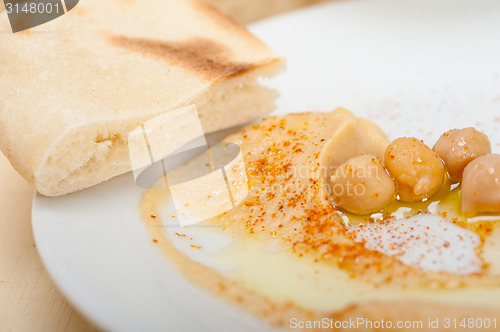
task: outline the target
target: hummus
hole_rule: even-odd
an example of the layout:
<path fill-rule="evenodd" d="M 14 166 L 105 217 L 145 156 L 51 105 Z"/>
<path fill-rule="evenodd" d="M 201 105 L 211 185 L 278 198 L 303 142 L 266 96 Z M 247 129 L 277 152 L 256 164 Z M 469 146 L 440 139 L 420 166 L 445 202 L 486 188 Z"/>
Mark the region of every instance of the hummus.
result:
<path fill-rule="evenodd" d="M 248 180 L 248 196 L 241 204 L 229 211 L 209 220 L 204 224 L 222 226 L 216 229 L 234 240 L 225 250 L 207 255 L 214 264 L 201 264 L 173 244 L 172 237 L 186 234 L 168 234 L 157 224 L 173 222 L 160 217 L 161 207 L 168 203 L 169 195 L 167 191 L 147 190 L 141 202 L 142 216 L 160 250 L 194 283 L 241 307 L 278 325 L 289 326 L 290 318 L 307 319 L 326 317 L 341 319 L 348 317 L 408 318 L 450 315 L 453 319 L 470 316 L 496 318 L 500 312 L 500 258 L 496 254 L 500 246 L 500 228 L 492 221 L 471 224 L 447 218 L 444 212 L 449 207 L 450 193 L 439 215 L 417 215 L 405 220 L 418 223 L 419 238 L 427 236 L 426 229 L 432 232 L 432 240 L 416 242 L 408 233 L 415 227 L 404 225 L 400 241 L 406 245 L 389 251 L 383 248 L 385 241 L 372 241 L 377 231 L 394 232 L 398 227 L 392 224 L 390 217 L 377 227 L 337 211 L 331 201 L 328 177 L 335 167 L 356 156 L 370 154 L 382 157 L 388 142 L 382 130 L 370 121 L 356 118 L 343 108 L 330 113 L 305 113 L 271 117 L 224 139 L 240 146 L 245 163 Z M 422 244 L 432 246 L 429 258 L 417 260 L 412 250 L 425 256 Z M 437 227 L 429 227 L 429 217 L 441 218 L 436 223 Z M 428 201 L 424 206 L 436 208 L 432 201 Z M 229 271 L 216 266 L 230 266 Z M 190 163 L 195 167 L 196 159 Z"/>

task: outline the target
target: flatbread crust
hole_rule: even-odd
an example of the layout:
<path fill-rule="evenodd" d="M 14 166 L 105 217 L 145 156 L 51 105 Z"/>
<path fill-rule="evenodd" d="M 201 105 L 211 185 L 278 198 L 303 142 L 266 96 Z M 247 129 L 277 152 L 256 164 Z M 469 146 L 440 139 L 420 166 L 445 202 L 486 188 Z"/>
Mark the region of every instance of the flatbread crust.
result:
<path fill-rule="evenodd" d="M 258 77 L 276 75 L 283 67 L 283 60 L 243 26 L 205 2 L 196 0 L 108 1 L 86 0 L 58 19 L 24 32 L 0 34 L 0 40 L 4 46 L 0 50 L 1 75 L 0 86 L 0 147 L 11 163 L 40 193 L 50 196 L 62 195 L 89 187 L 130 170 L 126 134 L 145 120 L 191 103 L 196 105 L 205 132 L 211 132 L 250 121 L 274 109 L 275 92 L 258 84 Z M 10 30 L 6 12 L 0 15 L 0 29 Z"/>
<path fill-rule="evenodd" d="M 333 0 L 208 0 L 213 4 L 242 23 L 248 23 L 271 16 L 286 12 L 303 7 L 325 2 Z"/>

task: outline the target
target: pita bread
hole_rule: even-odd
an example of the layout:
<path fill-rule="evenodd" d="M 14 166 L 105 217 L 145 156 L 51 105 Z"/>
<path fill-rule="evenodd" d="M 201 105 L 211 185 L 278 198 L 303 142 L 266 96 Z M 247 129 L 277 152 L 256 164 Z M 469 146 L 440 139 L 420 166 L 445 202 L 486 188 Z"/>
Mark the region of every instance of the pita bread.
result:
<path fill-rule="evenodd" d="M 223 11 L 236 19 L 242 23 L 248 23 L 271 16 L 307 6 L 333 0 L 208 0 L 213 4 Z"/>
<path fill-rule="evenodd" d="M 250 121 L 272 110 L 277 93 L 259 84 L 258 77 L 276 75 L 283 67 L 283 60 L 244 27 L 205 2 L 194 0 L 109 1 L 87 0 L 81 2 L 71 11 L 55 20 L 24 32 L 0 34 L 1 43 L 6 46 L 0 49 L 1 76 L 0 87 L 0 147 L 11 163 L 40 193 L 49 196 L 63 195 L 89 187 L 131 170 L 127 146 L 127 133 L 145 121 L 166 112 L 191 104 L 196 104 L 205 133 L 212 132 Z M 10 30 L 7 16 L 4 12 L 0 16 L 0 30 Z"/>

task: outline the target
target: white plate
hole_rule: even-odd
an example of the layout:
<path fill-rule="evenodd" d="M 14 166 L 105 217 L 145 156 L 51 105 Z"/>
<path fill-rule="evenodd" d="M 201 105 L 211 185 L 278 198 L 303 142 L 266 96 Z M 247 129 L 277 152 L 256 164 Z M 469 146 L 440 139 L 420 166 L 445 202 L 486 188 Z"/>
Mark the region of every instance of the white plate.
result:
<path fill-rule="evenodd" d="M 462 0 L 419 0 L 413 1 L 381 0 L 340 2 L 310 8 L 255 24 L 251 29 L 272 47 L 288 58 L 288 71 L 270 83 L 282 93 L 276 114 L 308 110 L 328 111 L 337 106 L 347 107 L 359 116 L 367 117 L 378 123 L 393 138 L 404 135 L 418 136 L 432 144 L 443 131 L 455 127 L 475 125 L 489 134 L 498 152 L 500 141 L 500 2 L 493 0 L 470 1 Z M 49 273 L 70 301 L 88 317 L 107 330 L 122 331 L 189 331 L 262 330 L 267 325 L 193 287 L 177 273 L 155 248 L 139 217 L 138 204 L 143 190 L 134 184 L 132 175 L 128 174 L 85 191 L 55 199 L 36 196 L 33 207 L 33 227 L 38 250 Z"/>

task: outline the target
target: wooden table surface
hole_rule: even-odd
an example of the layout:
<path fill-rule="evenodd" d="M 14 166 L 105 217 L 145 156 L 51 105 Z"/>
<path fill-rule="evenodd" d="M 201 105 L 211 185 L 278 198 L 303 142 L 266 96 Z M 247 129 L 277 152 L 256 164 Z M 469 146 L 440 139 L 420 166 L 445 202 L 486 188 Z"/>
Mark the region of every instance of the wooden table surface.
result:
<path fill-rule="evenodd" d="M 100 331 L 94 325 L 79 314 L 59 291 L 48 275 L 43 266 L 35 246 L 31 225 L 31 207 L 34 190 L 11 166 L 4 155 L 0 151 L 0 331 L 25 332 L 44 332 L 73 331 L 77 332 Z M 0 13 L 4 11 L 4 2 L 0 0 Z"/>
<path fill-rule="evenodd" d="M 33 195 L 33 189 L 10 165 L 4 155 L 0 153 L 0 332 L 10 331 L 14 332 L 23 331 L 36 332 L 79 331 L 77 332 L 100 331 L 93 324 L 81 316 L 64 297 L 59 291 L 46 272 L 40 259 L 34 242 L 31 225 L 31 207 Z"/>

